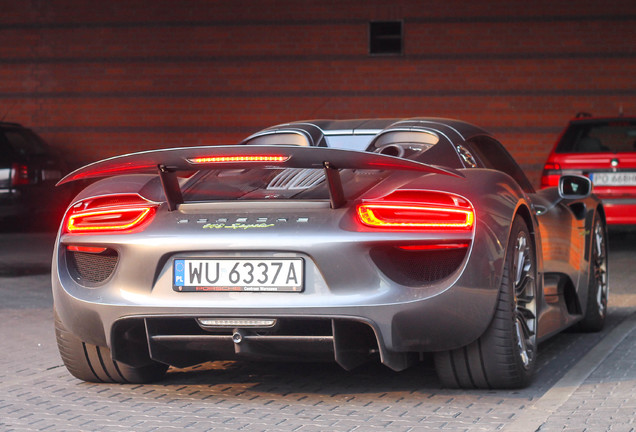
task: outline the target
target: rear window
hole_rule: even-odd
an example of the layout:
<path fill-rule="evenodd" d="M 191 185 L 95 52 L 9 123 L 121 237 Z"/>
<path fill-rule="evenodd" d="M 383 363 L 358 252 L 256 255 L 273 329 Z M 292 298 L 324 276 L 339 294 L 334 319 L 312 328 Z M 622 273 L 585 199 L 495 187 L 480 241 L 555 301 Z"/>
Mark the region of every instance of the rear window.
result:
<path fill-rule="evenodd" d="M 636 152 L 636 120 L 616 120 L 616 121 L 575 124 L 572 124 L 568 129 L 561 140 L 556 150 L 557 153 L 593 153 L 610 152 L 614 153 L 625 152 Z"/>
<path fill-rule="evenodd" d="M 247 145 L 286 145 L 309 146 L 311 145 L 307 136 L 301 133 L 290 132 L 288 133 L 276 133 L 260 135 L 249 139 L 243 143 Z"/>
<path fill-rule="evenodd" d="M 31 131 L 23 129 L 5 129 L 3 132 L 5 139 L 11 149 L 17 154 L 27 159 L 34 156 L 41 156 L 49 153 L 47 146 Z"/>
<path fill-rule="evenodd" d="M 464 168 L 457 153 L 447 139 L 442 139 L 437 135 L 428 131 L 419 131 L 391 130 L 377 135 L 369 145 L 366 150 L 367 151 L 414 160 L 421 162 L 455 168 Z"/>
<path fill-rule="evenodd" d="M 350 134 L 346 135 L 325 135 L 325 139 L 329 148 L 337 148 L 342 149 L 363 151 L 367 148 L 370 142 L 375 135 L 367 134 L 363 134 L 357 135 Z"/>
<path fill-rule="evenodd" d="M 192 179 L 184 189 L 184 201 L 189 202 L 201 202 L 217 200 L 252 200 L 283 199 L 324 200 L 329 199 L 329 193 L 323 169 L 275 168 L 255 168 L 248 169 L 201 171 Z M 340 175 L 347 199 L 352 199 L 371 187 L 387 175 L 387 171 L 373 170 L 358 170 L 342 169 Z"/>

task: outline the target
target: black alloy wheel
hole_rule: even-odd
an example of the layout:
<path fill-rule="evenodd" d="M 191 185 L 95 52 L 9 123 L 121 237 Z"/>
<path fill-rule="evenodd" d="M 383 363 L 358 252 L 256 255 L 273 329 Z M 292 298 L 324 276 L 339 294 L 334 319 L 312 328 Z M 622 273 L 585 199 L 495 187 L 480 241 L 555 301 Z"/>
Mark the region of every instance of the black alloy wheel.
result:
<path fill-rule="evenodd" d="M 534 242 L 524 218 L 517 216 L 513 222 L 505 258 L 497 304 L 493 318 L 488 328 L 478 340 L 464 347 L 435 354 L 436 369 L 441 382 L 444 386 L 454 388 L 475 388 L 490 389 L 519 388 L 527 386 L 532 378 L 537 356 L 537 278 L 536 255 Z"/>
<path fill-rule="evenodd" d="M 528 369 L 535 359 L 536 351 L 536 270 L 531 248 L 531 242 L 528 237 L 528 233 L 522 230 L 517 235 L 514 249 L 513 270 L 514 279 L 513 284 L 515 315 L 515 328 L 518 354 L 524 368 Z"/>

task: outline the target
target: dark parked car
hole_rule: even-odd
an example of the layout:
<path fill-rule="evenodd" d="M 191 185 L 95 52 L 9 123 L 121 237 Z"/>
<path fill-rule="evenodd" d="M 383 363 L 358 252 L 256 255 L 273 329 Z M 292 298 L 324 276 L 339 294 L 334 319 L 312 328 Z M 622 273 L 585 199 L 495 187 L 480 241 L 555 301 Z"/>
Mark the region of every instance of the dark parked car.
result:
<path fill-rule="evenodd" d="M 69 199 L 69 192 L 65 189 L 56 189 L 55 185 L 67 171 L 66 165 L 58 153 L 31 130 L 16 123 L 0 122 L 0 219 L 5 223 L 22 223 L 27 220 L 36 223 L 51 226 L 51 220 L 41 218 L 53 218 L 60 217 Z"/>
<path fill-rule="evenodd" d="M 210 360 L 241 359 L 335 361 L 347 370 L 373 359 L 400 371 L 427 355 L 433 355 L 441 382 L 450 387 L 487 388 L 520 387 L 530 382 L 541 341 L 572 325 L 591 332 L 603 328 L 607 305 L 607 252 L 603 206 L 592 194 L 589 178 L 562 176 L 558 186 L 536 192 L 516 162 L 496 139 L 476 126 L 455 120 L 423 118 L 402 120 L 312 121 L 285 125 L 256 134 L 241 145 L 180 148 L 136 153 L 97 162 L 69 174 L 61 183 L 100 178 L 75 197 L 64 218 L 54 250 L 52 277 L 57 342 L 64 364 L 75 377 L 94 382 L 145 382 L 161 378 L 169 365 L 182 367 Z M 364 151 L 342 149 L 364 144 Z"/>
<path fill-rule="evenodd" d="M 575 119 L 571 120 L 557 141 L 545 164 L 541 182 L 541 187 L 549 187 L 557 185 L 560 176 L 566 174 L 585 175 L 593 181 L 593 191 L 603 202 L 607 223 L 611 225 L 636 225 L 636 117 L 595 117 L 581 112 Z"/>

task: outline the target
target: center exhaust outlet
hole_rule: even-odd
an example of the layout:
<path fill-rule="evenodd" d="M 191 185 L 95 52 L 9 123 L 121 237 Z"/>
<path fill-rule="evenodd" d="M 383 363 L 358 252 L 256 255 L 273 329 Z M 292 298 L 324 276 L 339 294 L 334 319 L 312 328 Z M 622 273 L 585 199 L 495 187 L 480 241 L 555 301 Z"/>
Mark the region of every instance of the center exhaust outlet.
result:
<path fill-rule="evenodd" d="M 232 341 L 236 344 L 238 345 L 239 344 L 243 341 L 244 336 L 244 332 L 242 330 L 238 329 L 234 331 L 232 335 Z"/>

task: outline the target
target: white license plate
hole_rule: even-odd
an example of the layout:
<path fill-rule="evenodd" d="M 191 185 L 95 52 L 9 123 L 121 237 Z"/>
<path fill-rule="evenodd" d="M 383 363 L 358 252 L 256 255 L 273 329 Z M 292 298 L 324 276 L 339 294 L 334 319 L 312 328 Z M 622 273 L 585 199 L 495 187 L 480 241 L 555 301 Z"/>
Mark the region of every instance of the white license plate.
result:
<path fill-rule="evenodd" d="M 302 258 L 290 258 L 272 259 L 268 258 L 232 259 L 183 259 L 179 258 L 174 260 L 173 269 L 173 287 L 174 291 L 259 292 L 301 292 L 303 288 L 303 273 L 304 267 Z"/>
<path fill-rule="evenodd" d="M 593 173 L 590 177 L 594 185 L 599 186 L 636 186 L 636 172 L 616 172 L 614 173 Z"/>

